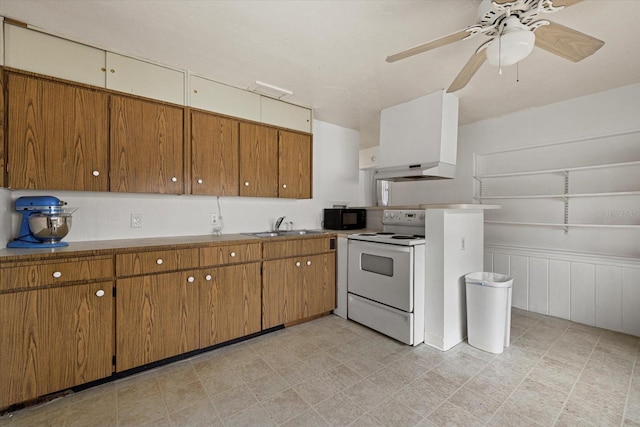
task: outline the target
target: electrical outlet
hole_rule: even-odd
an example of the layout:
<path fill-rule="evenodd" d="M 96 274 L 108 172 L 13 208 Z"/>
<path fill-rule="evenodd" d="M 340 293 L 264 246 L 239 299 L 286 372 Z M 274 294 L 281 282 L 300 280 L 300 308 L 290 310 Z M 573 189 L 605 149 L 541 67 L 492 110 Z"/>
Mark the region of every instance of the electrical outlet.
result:
<path fill-rule="evenodd" d="M 211 213 L 210 216 L 210 225 L 212 225 L 216 226 L 220 224 L 219 217 L 218 213 Z"/>
<path fill-rule="evenodd" d="M 130 228 L 142 228 L 142 215 L 140 214 L 131 214 L 130 219 Z"/>

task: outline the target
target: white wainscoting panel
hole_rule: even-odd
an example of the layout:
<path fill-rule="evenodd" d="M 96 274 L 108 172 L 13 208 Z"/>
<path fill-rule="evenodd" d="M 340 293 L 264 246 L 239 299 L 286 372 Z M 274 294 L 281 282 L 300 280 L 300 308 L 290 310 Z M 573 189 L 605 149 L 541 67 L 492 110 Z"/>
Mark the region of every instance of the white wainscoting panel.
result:
<path fill-rule="evenodd" d="M 512 305 L 517 308 L 570 320 L 580 323 L 640 336 L 640 259 L 594 255 L 509 246 L 485 245 L 484 270 L 511 275 L 514 279 Z"/>
<path fill-rule="evenodd" d="M 549 297 L 548 293 L 549 287 L 549 260 L 541 258 L 529 258 L 529 292 L 528 299 L 529 303 L 528 310 L 544 314 L 549 314 L 548 305 Z"/>
<path fill-rule="evenodd" d="M 548 303 L 549 315 L 566 319 L 571 319 L 571 299 L 570 276 L 570 261 L 549 260 L 549 282 Z"/>
<path fill-rule="evenodd" d="M 640 268 L 623 268 L 622 278 L 623 276 L 622 311 L 622 331 L 629 334 L 640 336 Z"/>

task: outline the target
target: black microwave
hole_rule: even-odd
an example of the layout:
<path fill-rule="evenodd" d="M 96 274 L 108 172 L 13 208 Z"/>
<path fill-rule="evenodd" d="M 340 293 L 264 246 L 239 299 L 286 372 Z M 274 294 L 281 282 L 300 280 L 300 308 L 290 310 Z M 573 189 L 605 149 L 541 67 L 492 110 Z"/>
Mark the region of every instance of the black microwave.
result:
<path fill-rule="evenodd" d="M 356 208 L 329 208 L 324 209 L 323 220 L 323 226 L 325 229 L 340 230 L 344 230 L 361 229 L 366 228 L 366 209 Z"/>

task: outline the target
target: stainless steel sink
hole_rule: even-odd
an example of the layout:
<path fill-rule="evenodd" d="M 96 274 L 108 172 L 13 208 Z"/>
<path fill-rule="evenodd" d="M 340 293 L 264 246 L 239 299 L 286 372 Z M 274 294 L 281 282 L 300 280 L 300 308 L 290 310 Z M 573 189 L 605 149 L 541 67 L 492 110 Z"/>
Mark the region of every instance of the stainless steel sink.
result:
<path fill-rule="evenodd" d="M 323 231 L 315 230 L 309 230 L 303 229 L 301 230 L 292 230 L 284 231 L 286 230 L 276 231 L 270 231 L 251 233 L 245 233 L 247 234 L 256 237 L 264 238 L 286 236 L 299 236 L 324 233 Z"/>

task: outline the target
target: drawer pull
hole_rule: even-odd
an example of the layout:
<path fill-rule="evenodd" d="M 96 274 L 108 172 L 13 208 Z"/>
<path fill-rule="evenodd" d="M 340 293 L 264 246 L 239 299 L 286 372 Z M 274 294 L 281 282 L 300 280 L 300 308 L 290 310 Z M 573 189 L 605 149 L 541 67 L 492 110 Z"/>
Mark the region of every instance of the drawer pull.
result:
<path fill-rule="evenodd" d="M 231 257 L 235 257 L 236 255 L 236 253 L 235 252 L 231 252 L 230 255 Z"/>
<path fill-rule="evenodd" d="M 171 178 L 171 181 L 175 183 L 176 182 L 178 181 L 178 178 L 174 176 L 174 177 Z"/>
<path fill-rule="evenodd" d="M 98 177 L 100 174 L 100 172 L 96 170 L 95 169 L 92 173 L 92 174 L 94 177 Z"/>
<path fill-rule="evenodd" d="M 307 266 L 310 266 L 312 263 L 309 259 L 306 263 Z"/>
<path fill-rule="evenodd" d="M 211 281 L 212 280 L 212 276 L 209 274 L 208 273 L 205 277 L 206 282 L 207 281 Z"/>
<path fill-rule="evenodd" d="M 284 189 L 288 188 L 287 187 L 287 184 L 283 184 L 282 187 Z"/>
<path fill-rule="evenodd" d="M 301 265 L 301 264 L 299 261 L 295 263 L 296 267 L 300 267 Z"/>
<path fill-rule="evenodd" d="M 101 297 L 104 296 L 105 292 L 105 291 L 101 289 L 97 291 L 96 294 L 97 297 Z"/>
<path fill-rule="evenodd" d="M 160 258 L 156 260 L 156 262 L 158 265 L 162 265 L 163 263 L 163 259 Z"/>
<path fill-rule="evenodd" d="M 196 279 L 192 276 L 189 276 L 187 279 L 187 280 L 189 283 L 193 283 L 195 280 Z"/>
<path fill-rule="evenodd" d="M 62 275 L 63 274 L 59 271 L 57 271 L 53 273 L 52 276 L 57 279 L 58 277 L 59 279 Z"/>
<path fill-rule="evenodd" d="M 197 183 L 199 184 L 203 184 L 203 180 L 201 179 L 197 179 Z"/>
<path fill-rule="evenodd" d="M 248 181 L 245 181 L 244 184 L 244 186 L 248 187 L 250 185 Z"/>

